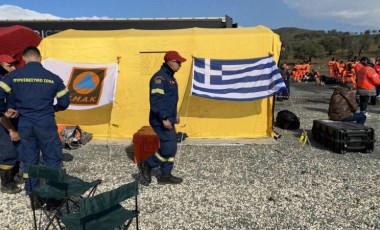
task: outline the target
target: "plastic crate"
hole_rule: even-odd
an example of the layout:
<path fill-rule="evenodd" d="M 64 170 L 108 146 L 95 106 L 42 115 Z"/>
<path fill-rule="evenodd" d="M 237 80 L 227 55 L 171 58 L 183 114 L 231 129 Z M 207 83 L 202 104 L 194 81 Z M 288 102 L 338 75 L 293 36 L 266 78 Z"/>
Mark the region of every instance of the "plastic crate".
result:
<path fill-rule="evenodd" d="M 150 126 L 144 126 L 138 130 L 133 136 L 134 156 L 134 162 L 137 163 L 141 161 L 143 161 L 147 159 L 156 152 L 159 148 L 159 139 L 155 132 L 154 131 Z"/>
<path fill-rule="evenodd" d="M 349 122 L 345 122 L 326 120 L 314 120 L 313 122 L 312 133 L 313 139 L 320 143 L 329 148 L 334 152 L 340 153 L 353 152 L 358 152 L 369 153 L 374 150 L 375 134 L 373 128 L 358 124 Z"/>

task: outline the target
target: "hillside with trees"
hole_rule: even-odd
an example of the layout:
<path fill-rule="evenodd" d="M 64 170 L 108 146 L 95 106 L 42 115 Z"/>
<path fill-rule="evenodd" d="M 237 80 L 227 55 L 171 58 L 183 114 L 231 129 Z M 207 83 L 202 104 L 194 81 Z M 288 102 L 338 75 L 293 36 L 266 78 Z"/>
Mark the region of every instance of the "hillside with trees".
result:
<path fill-rule="evenodd" d="M 341 32 L 334 30 L 329 31 L 317 30 L 308 30 L 296 28 L 279 28 L 281 29 L 272 30 L 279 35 L 282 43 L 282 48 L 280 60 L 292 64 L 299 60 L 304 61 L 310 61 L 317 68 L 323 67 L 331 57 L 335 57 L 337 60 L 341 60 L 345 62 L 362 56 L 375 57 L 380 56 L 380 32 L 368 30 L 360 34 L 357 33 Z"/>

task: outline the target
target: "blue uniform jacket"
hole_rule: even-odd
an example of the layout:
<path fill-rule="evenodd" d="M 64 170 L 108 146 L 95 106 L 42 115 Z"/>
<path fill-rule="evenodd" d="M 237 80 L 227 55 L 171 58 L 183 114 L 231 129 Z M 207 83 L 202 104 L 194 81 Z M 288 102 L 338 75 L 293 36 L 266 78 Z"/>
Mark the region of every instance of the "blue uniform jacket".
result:
<path fill-rule="evenodd" d="M 6 95 L 2 95 L 2 97 L 0 97 L 0 117 L 4 115 L 3 114 L 7 109 L 7 98 L 6 100 L 7 96 Z M 3 80 L 4 76 L 0 75 L 0 79 Z M 0 94 L 4 94 L 4 92 L 0 92 Z"/>
<path fill-rule="evenodd" d="M 0 108 L 0 112 L 1 114 L 7 110 L 9 108 L 15 108 L 15 105 L 14 96 L 11 92 L 11 94 L 6 94 L 4 98 L 1 99 Z M 18 124 L 18 118 L 9 119 L 16 130 L 17 130 Z M 8 75 L 4 76 L 0 75 L 0 80 L 4 80 Z M 4 130 L 6 129 L 3 126 Z"/>
<path fill-rule="evenodd" d="M 38 62 L 30 62 L 20 69 L 13 71 L 4 80 L 0 82 L 0 103 L 4 103 L 4 99 L 11 91 L 14 96 L 14 105 L 19 113 L 21 118 L 31 122 L 40 121 L 49 121 L 52 117 L 54 120 L 54 113 L 61 110 L 65 110 L 69 106 L 70 102 L 69 93 L 60 77 L 47 70 Z M 57 102 L 54 106 L 54 98 L 57 98 Z M 0 105 L 0 109 L 4 107 Z"/>
<path fill-rule="evenodd" d="M 6 96 L 0 100 L 3 101 L 0 104 L 0 111 L 1 113 L 6 111 L 8 107 L 9 108 L 15 108 L 15 105 L 14 96 L 11 92 L 10 94 L 6 94 Z M 2 80 L 6 79 L 8 75 L 1 76 L 0 74 L 0 80 Z"/>
<path fill-rule="evenodd" d="M 162 120 L 169 119 L 172 124 L 176 124 L 177 109 L 178 97 L 178 87 L 176 79 L 174 77 L 174 72 L 168 65 L 164 63 L 161 68 L 158 72 L 154 74 L 150 81 L 150 93 L 149 91 L 150 99 L 150 110 L 149 121 L 151 126 L 162 126 Z"/>

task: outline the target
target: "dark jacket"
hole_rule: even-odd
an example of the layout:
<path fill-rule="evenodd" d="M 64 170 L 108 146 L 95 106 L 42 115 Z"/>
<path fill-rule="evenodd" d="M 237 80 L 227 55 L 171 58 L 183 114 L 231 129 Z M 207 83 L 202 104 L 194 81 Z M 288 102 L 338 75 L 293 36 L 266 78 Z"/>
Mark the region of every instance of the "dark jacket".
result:
<path fill-rule="evenodd" d="M 40 62 L 30 62 L 20 69 L 11 72 L 0 84 L 0 99 L 3 100 L 3 98 L 7 96 L 6 93 L 13 93 L 15 102 L 15 106 L 20 115 L 20 122 L 22 121 L 28 123 L 52 121 L 55 123 L 55 112 L 64 110 L 70 105 L 70 98 L 69 93 L 60 77 L 45 69 L 43 67 Z M 54 106 L 54 98 L 58 99 L 57 102 Z"/>
<path fill-rule="evenodd" d="M 162 126 L 162 120 L 169 119 L 172 124 L 176 124 L 177 109 L 178 97 L 178 87 L 176 79 L 174 77 L 174 73 L 168 65 L 164 63 L 159 71 L 151 78 L 150 83 L 150 111 L 149 120 L 151 126 Z"/>
<path fill-rule="evenodd" d="M 358 110 L 358 105 L 356 101 L 356 97 L 355 95 L 350 89 L 341 87 L 337 87 L 334 91 L 330 99 L 330 102 L 328 112 L 329 119 L 336 121 L 340 121 L 345 119 L 349 117 L 355 112 Z"/>

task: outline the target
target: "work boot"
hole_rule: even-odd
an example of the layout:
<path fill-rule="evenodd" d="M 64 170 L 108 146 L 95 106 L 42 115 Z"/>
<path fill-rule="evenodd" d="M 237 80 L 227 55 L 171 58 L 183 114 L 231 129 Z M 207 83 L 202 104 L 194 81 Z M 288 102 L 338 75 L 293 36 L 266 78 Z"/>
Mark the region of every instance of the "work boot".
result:
<path fill-rule="evenodd" d="M 20 168 L 20 162 L 17 162 L 15 166 L 11 169 L 12 173 L 11 175 L 16 184 L 24 184 L 25 182 L 24 177 L 23 179 L 22 173 L 19 172 Z"/>
<path fill-rule="evenodd" d="M 14 179 L 14 181 L 18 184 L 24 184 L 25 183 L 25 179 L 23 177 L 22 173 L 18 173 L 13 177 Z"/>
<path fill-rule="evenodd" d="M 137 165 L 141 176 L 144 181 L 148 184 L 152 183 L 151 182 L 151 168 L 146 161 L 142 161 L 137 164 Z"/>
<path fill-rule="evenodd" d="M 0 171 L 1 183 L 1 187 L 0 191 L 3 193 L 13 194 L 18 193 L 22 191 L 22 189 L 18 187 L 13 178 L 11 170 L 7 170 L 5 171 Z"/>
<path fill-rule="evenodd" d="M 164 174 L 160 175 L 157 179 L 158 184 L 178 184 L 182 183 L 183 179 L 178 177 L 173 176 L 170 172 L 169 174 Z"/>

